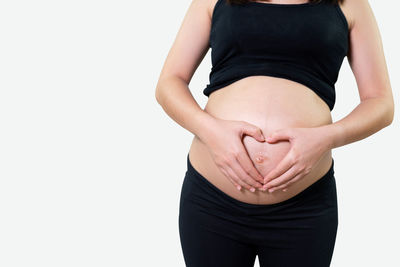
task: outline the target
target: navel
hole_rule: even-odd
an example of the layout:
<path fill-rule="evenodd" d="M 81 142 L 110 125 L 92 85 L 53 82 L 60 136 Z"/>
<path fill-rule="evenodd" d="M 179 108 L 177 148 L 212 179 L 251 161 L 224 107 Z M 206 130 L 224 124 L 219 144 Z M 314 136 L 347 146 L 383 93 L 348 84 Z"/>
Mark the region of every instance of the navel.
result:
<path fill-rule="evenodd" d="M 256 156 L 255 159 L 256 163 L 259 163 L 260 164 L 264 162 L 266 158 L 265 157 L 262 153 L 263 152 L 259 152 Z"/>

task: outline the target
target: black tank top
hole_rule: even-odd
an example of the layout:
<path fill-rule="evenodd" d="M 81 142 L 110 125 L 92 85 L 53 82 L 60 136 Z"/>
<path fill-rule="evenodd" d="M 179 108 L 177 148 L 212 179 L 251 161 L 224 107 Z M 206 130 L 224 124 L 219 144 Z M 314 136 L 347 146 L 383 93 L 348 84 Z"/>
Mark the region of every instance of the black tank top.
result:
<path fill-rule="evenodd" d="M 317 3 L 281 4 L 250 2 L 243 4 L 230 4 L 224 0 L 218 0 L 214 7 L 212 18 L 210 34 L 210 40 L 212 68 L 208 78 L 210 82 L 203 92 L 207 97 L 216 90 L 248 76 L 257 75 L 264 75 L 288 79 L 303 84 L 315 92 L 332 110 L 336 101 L 335 84 L 344 58 L 347 54 L 349 46 L 349 33 L 347 20 L 338 4 L 333 4 L 323 0 Z"/>

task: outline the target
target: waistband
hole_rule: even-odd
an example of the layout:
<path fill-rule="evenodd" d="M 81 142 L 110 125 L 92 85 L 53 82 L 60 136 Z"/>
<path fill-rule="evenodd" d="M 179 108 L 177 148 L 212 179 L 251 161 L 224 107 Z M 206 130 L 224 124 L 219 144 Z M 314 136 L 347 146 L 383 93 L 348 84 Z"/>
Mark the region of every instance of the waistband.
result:
<path fill-rule="evenodd" d="M 301 199 L 315 194 L 325 187 L 330 187 L 332 184 L 332 179 L 334 179 L 334 159 L 332 158 L 331 166 L 327 172 L 319 179 L 308 187 L 294 196 L 281 202 L 269 204 L 254 204 L 241 201 L 232 197 L 217 187 L 208 180 L 193 167 L 191 163 L 189 158 L 189 154 L 187 154 L 187 173 L 190 177 L 194 177 L 197 182 L 204 186 L 213 191 L 213 194 L 222 199 L 228 203 L 235 206 L 247 209 L 254 210 L 260 209 L 279 208 L 289 205 L 298 201 Z"/>

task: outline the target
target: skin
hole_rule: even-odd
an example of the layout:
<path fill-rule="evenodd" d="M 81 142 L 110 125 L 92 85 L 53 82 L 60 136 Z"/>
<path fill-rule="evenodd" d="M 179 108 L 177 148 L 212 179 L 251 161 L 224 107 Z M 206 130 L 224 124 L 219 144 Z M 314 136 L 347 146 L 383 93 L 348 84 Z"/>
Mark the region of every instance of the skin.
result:
<path fill-rule="evenodd" d="M 349 27 L 350 46 L 347 58 L 356 81 L 360 99 L 360 103 L 345 117 L 331 124 L 310 128 L 286 128 L 277 130 L 264 136 L 259 127 L 245 122 L 224 121 L 214 117 L 203 110 L 194 99 L 188 87 L 193 74 L 208 51 L 208 46 L 212 11 L 217 0 L 192 0 L 178 33 L 164 63 L 156 88 L 155 95 L 157 101 L 171 118 L 183 127 L 197 136 L 213 151 L 215 162 L 221 170 L 239 190 L 243 187 L 252 191 L 256 188 L 272 192 L 279 189 L 286 190 L 294 183 L 310 172 L 325 151 L 364 139 L 392 123 L 394 115 L 394 102 L 380 34 L 373 12 L 367 0 L 346 0 L 341 7 L 348 21 Z M 289 141 L 290 149 L 284 158 L 264 177 L 256 170 L 243 145 L 240 141 L 244 134 L 251 136 L 260 142 L 266 141 L 272 144 L 284 140 Z M 223 131 L 233 142 L 212 142 L 216 131 Z M 269 3 L 294 4 L 305 2 L 293 1 L 269 1 Z M 229 147 L 221 143 L 230 143 Z"/>

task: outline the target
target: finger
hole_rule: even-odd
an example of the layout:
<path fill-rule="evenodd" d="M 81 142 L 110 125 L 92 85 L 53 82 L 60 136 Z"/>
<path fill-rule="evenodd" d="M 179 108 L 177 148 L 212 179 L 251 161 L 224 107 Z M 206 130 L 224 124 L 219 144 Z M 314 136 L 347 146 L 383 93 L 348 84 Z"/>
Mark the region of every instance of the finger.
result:
<path fill-rule="evenodd" d="M 277 190 L 282 189 L 282 191 L 286 192 L 288 188 L 288 186 L 289 186 L 300 179 L 302 176 L 302 174 L 300 173 L 298 174 L 292 179 L 287 182 L 276 187 L 269 188 L 273 191 L 272 192 Z"/>
<path fill-rule="evenodd" d="M 292 179 L 286 183 L 286 187 L 287 187 L 301 179 L 304 175 L 303 173 L 300 173 L 298 174 Z"/>
<path fill-rule="evenodd" d="M 250 159 L 246 150 L 244 149 L 245 150 L 241 153 L 239 153 L 239 155 L 237 158 L 238 161 L 242 167 L 245 172 L 249 175 L 255 180 L 261 183 L 265 182 L 263 177 L 258 171 L 255 167 L 253 163 Z"/>
<path fill-rule="evenodd" d="M 241 190 L 241 186 L 233 180 L 223 168 L 221 168 L 221 172 L 225 175 L 228 180 L 231 181 L 232 184 L 239 190 Z"/>
<path fill-rule="evenodd" d="M 245 134 L 254 137 L 257 141 L 264 142 L 265 140 L 265 138 L 260 128 L 254 125 L 244 122 L 245 125 L 241 127 L 241 137 Z"/>
<path fill-rule="evenodd" d="M 255 188 L 250 184 L 248 184 L 245 180 L 241 179 L 241 178 L 235 170 L 233 166 L 231 165 L 227 168 L 228 170 L 228 172 L 233 179 L 243 187 L 249 190 L 250 191 L 254 192 L 255 190 Z M 254 189 L 252 189 L 253 187 Z"/>
<path fill-rule="evenodd" d="M 235 181 L 225 169 L 221 168 L 222 173 L 226 176 L 226 178 L 232 182 L 236 188 L 240 191 L 242 187 L 239 183 L 235 182 Z"/>
<path fill-rule="evenodd" d="M 286 129 L 281 129 L 273 132 L 273 133 L 266 137 L 266 141 L 269 143 L 273 143 L 280 140 L 290 140 L 291 138 L 290 132 Z"/>
<path fill-rule="evenodd" d="M 256 187 L 261 188 L 263 184 L 262 184 L 258 182 L 248 175 L 248 174 L 242 167 L 240 163 L 236 157 L 236 163 L 238 164 L 234 164 L 231 166 L 238 176 L 248 184 L 254 187 Z"/>
<path fill-rule="evenodd" d="M 290 152 L 289 151 L 286 155 L 278 164 L 274 169 L 270 171 L 264 179 L 264 185 L 270 181 L 278 177 L 284 173 L 290 168 L 293 166 L 293 161 L 292 156 Z"/>
<path fill-rule="evenodd" d="M 227 165 L 226 168 L 226 170 L 229 176 L 233 178 L 232 179 L 240 185 L 245 188 L 249 190 L 253 187 L 249 185 L 240 179 L 236 174 L 231 167 Z"/>
<path fill-rule="evenodd" d="M 295 166 L 294 166 L 291 168 L 286 172 L 277 178 L 264 185 L 270 192 L 274 191 L 275 190 L 270 191 L 273 187 L 277 187 L 289 181 L 295 177 L 299 172 L 298 168 Z"/>

